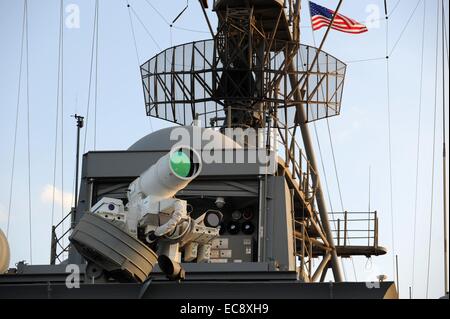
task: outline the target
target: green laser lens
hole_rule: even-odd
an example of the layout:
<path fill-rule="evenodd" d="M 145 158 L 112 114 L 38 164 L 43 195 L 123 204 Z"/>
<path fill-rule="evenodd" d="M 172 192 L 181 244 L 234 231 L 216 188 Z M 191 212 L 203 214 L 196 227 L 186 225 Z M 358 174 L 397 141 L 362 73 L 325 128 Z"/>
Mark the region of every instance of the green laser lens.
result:
<path fill-rule="evenodd" d="M 173 152 L 170 159 L 170 165 L 172 169 L 175 173 L 176 174 L 181 177 L 188 177 L 191 170 L 191 161 L 188 155 L 186 155 L 183 151 L 179 150 L 180 151 Z"/>

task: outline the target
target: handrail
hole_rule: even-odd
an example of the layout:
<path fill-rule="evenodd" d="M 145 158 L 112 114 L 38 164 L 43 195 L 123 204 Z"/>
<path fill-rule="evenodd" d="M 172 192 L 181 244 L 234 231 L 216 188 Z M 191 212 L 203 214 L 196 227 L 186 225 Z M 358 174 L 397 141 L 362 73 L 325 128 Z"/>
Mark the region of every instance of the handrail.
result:
<path fill-rule="evenodd" d="M 70 246 L 70 242 L 65 248 L 63 244 L 63 239 L 66 239 L 71 231 L 73 230 L 72 226 L 68 227 L 61 235 L 57 236 L 57 229 L 59 229 L 68 218 L 68 217 L 72 215 L 72 210 L 56 225 L 52 226 L 51 235 L 51 245 L 50 264 L 53 265 L 58 261 L 60 263 L 63 261 L 59 258 L 63 253 L 67 252 Z"/>
<path fill-rule="evenodd" d="M 346 247 L 351 246 L 360 246 L 361 242 L 349 244 L 349 240 L 362 240 L 366 241 L 363 246 L 378 248 L 378 218 L 376 210 L 375 212 L 335 212 L 334 215 L 343 216 L 343 219 L 339 218 L 330 221 L 333 222 L 337 222 L 337 229 L 331 230 L 336 239 L 337 245 Z M 360 216 L 363 215 L 370 216 L 365 219 L 358 217 L 353 219 L 352 216 Z M 361 236 L 362 233 L 366 233 L 368 236 Z"/>

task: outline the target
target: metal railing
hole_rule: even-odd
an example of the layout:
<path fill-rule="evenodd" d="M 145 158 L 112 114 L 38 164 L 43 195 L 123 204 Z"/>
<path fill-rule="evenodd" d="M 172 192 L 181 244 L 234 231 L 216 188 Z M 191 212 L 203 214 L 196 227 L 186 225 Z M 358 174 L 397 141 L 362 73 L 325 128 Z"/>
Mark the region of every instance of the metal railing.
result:
<path fill-rule="evenodd" d="M 295 221 L 295 229 L 299 232 L 295 234 L 296 239 L 301 239 L 302 243 L 299 250 L 296 249 L 296 256 L 301 258 L 299 260 L 300 262 L 300 269 L 308 274 L 308 277 L 311 278 L 313 269 L 312 261 L 313 259 L 313 246 L 310 238 L 308 234 L 307 227 L 304 221 Z"/>
<path fill-rule="evenodd" d="M 334 219 L 330 220 L 330 223 L 334 224 L 336 228 L 332 231 L 337 246 L 347 247 L 348 246 L 365 246 L 378 248 L 378 231 L 379 227 L 378 222 L 378 215 L 376 211 L 374 212 L 337 212 L 331 213 Z"/>
<path fill-rule="evenodd" d="M 73 228 L 72 225 L 72 220 L 69 227 L 65 230 L 64 228 L 66 220 L 72 216 L 73 216 L 73 212 L 74 208 L 56 225 L 52 226 L 51 237 L 51 243 L 50 264 L 54 266 L 57 262 L 60 263 L 64 260 L 64 254 L 69 251 L 70 245 L 69 237 Z M 62 234 L 58 236 L 58 231 L 61 230 Z"/>
<path fill-rule="evenodd" d="M 285 128 L 285 124 L 280 122 L 275 119 L 277 122 L 279 141 L 282 149 L 278 151 L 280 156 L 284 161 L 287 169 L 291 174 L 294 180 L 297 180 L 299 189 L 305 194 L 306 200 L 311 206 L 313 209 L 315 206 L 315 197 L 317 189 L 315 182 L 317 179 L 317 174 L 310 163 L 305 153 L 298 143 L 296 139 L 292 134 L 291 130 Z"/>

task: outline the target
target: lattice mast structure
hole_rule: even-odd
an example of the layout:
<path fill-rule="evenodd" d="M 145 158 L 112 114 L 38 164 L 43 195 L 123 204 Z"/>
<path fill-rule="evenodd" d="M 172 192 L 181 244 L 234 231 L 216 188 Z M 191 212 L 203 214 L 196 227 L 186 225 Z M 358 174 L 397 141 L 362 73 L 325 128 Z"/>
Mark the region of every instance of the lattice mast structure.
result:
<path fill-rule="evenodd" d="M 316 48 L 301 44 L 300 22 L 301 0 L 217 0 L 211 5 L 218 18 L 218 27 L 213 39 L 184 44 L 165 50 L 142 65 L 141 70 L 148 115 L 182 125 L 190 125 L 196 118 L 206 127 L 263 129 L 268 133 L 276 133 L 280 144 L 278 174 L 283 175 L 294 194 L 295 248 L 300 264 L 301 276 L 309 281 L 324 279 L 327 269 L 331 268 L 336 281 L 343 281 L 339 256 L 366 255 L 377 254 L 377 235 L 373 239 L 373 247 L 336 247 L 320 180 L 308 123 L 340 114 L 341 104 L 346 68 L 346 64 Z M 320 264 L 313 269 L 312 259 L 322 257 Z M 200 1 L 202 9 L 206 9 L 206 1 Z M 373 221 L 375 229 L 378 225 L 376 215 Z"/>

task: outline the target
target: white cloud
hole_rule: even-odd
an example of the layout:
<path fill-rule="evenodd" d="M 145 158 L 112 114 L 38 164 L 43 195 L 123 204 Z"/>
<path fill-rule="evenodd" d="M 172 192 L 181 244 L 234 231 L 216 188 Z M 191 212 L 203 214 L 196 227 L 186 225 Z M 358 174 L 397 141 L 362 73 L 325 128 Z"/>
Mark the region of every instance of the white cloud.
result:
<path fill-rule="evenodd" d="M 41 199 L 43 203 L 45 203 L 49 204 L 53 203 L 53 198 L 55 202 L 55 207 L 61 206 L 62 203 L 64 203 L 64 209 L 68 212 L 71 208 L 73 201 L 73 194 L 69 192 L 64 192 L 64 193 L 58 188 L 48 184 L 43 189 L 41 193 Z"/>

